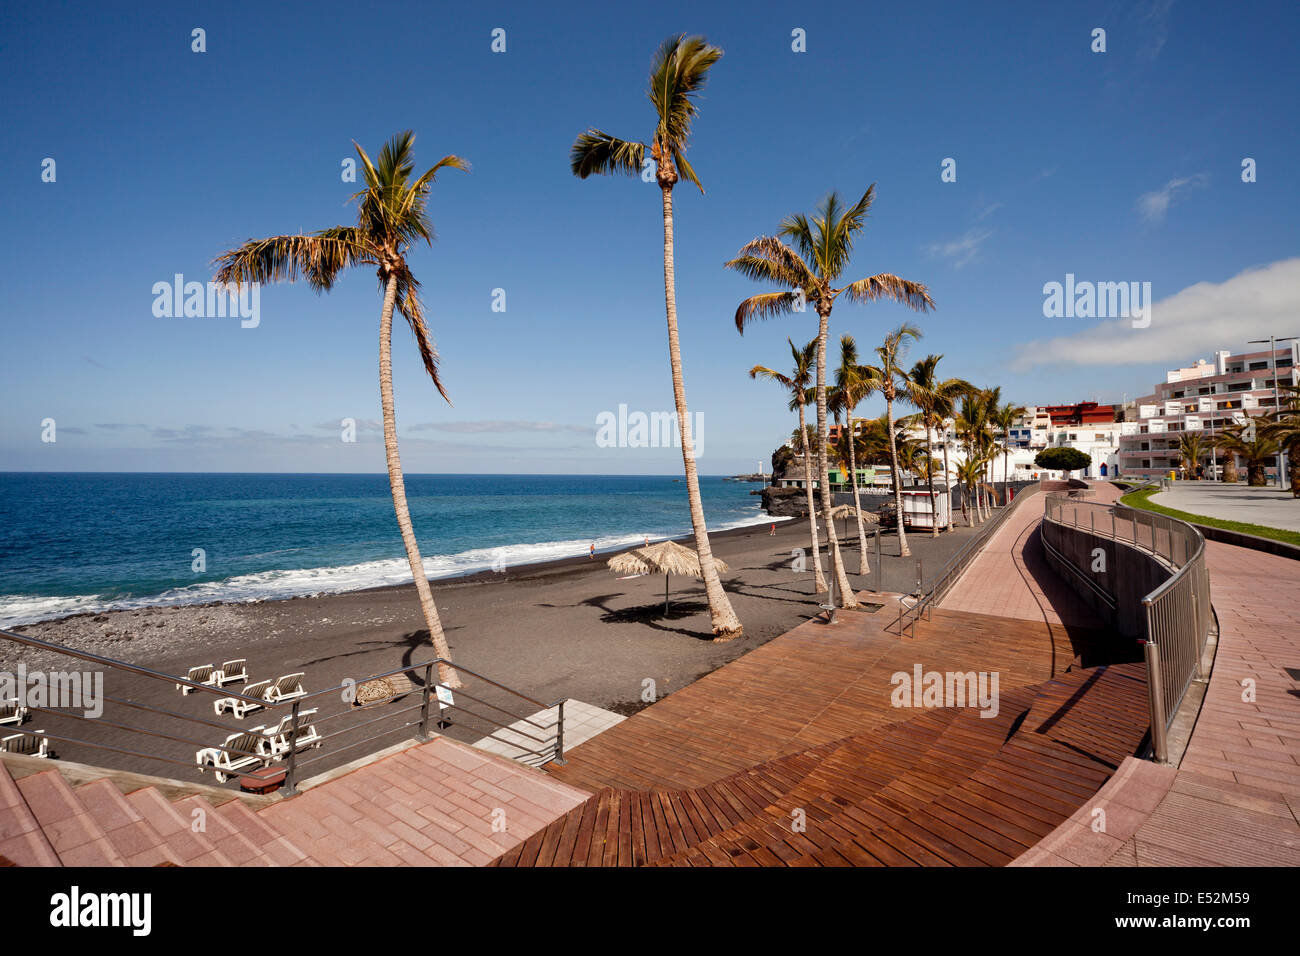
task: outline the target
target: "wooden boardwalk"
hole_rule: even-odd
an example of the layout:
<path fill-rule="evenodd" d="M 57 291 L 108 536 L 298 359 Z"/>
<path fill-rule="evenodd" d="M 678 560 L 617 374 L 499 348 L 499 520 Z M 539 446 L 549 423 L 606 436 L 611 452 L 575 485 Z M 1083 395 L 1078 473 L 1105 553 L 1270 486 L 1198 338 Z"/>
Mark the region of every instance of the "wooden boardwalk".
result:
<path fill-rule="evenodd" d="M 494 862 L 499 865 L 1000 865 L 1013 860 L 1072 814 L 1142 742 L 1146 729 L 1145 682 L 1135 664 L 1084 670 L 1077 663 L 1091 641 L 1108 636 L 1084 628 L 941 610 L 906 640 L 885 629 L 894 619 L 888 609 L 877 614 L 842 613 L 836 626 L 810 621 L 650 707 L 569 753 L 566 766 L 547 765 L 550 774 L 595 795 Z M 923 671 L 998 673 L 997 716 L 982 716 L 975 707 L 900 708 L 892 704 L 893 676 Z"/>
<path fill-rule="evenodd" d="M 545 767 L 556 778 L 591 791 L 604 787 L 646 788 L 699 786 L 765 761 L 876 728 L 910 716 L 890 705 L 891 675 L 921 666 L 928 671 L 998 671 L 1001 692 L 1041 682 L 1065 671 L 1099 635 L 1093 630 L 940 610 L 916 626 L 915 639 L 902 639 L 886 630 L 897 612 L 888 607 L 878 613 L 842 612 L 836 626 L 813 619 L 662 700 L 569 753 L 567 765 Z"/>
<path fill-rule="evenodd" d="M 1140 664 L 1076 670 L 1056 680 L 1001 693 L 998 715 L 989 719 L 966 707 L 913 711 L 913 718 L 777 758 L 701 787 L 607 788 L 493 862 L 505 866 L 1005 865 L 1027 851 L 1089 799 L 1141 743 L 1146 691 Z"/>

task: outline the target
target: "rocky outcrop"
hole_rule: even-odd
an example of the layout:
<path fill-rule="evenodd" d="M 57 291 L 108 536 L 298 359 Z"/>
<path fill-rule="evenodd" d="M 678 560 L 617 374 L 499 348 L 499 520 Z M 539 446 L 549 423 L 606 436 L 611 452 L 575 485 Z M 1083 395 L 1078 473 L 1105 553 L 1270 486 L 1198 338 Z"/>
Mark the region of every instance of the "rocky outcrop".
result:
<path fill-rule="evenodd" d="M 808 517 L 807 495 L 803 488 L 767 486 L 760 491 L 750 493 L 760 495 L 762 506 L 769 515 L 776 517 L 787 517 L 804 518 Z"/>

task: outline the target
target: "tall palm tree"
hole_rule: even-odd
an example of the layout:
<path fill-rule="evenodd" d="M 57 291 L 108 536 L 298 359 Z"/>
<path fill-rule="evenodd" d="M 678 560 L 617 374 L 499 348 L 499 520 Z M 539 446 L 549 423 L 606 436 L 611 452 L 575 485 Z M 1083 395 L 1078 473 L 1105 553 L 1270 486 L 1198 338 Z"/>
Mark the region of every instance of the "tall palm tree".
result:
<path fill-rule="evenodd" d="M 845 413 L 849 435 L 856 435 L 854 413 L 858 404 L 878 387 L 879 383 L 870 373 L 869 368 L 859 365 L 855 339 L 848 334 L 841 336 L 841 361 L 836 373 L 836 395 L 837 407 Z M 867 554 L 865 530 L 861 512 L 861 500 L 857 477 L 856 440 L 850 440 L 848 444 L 850 471 L 858 533 L 860 556 L 860 575 L 868 574 L 870 570 Z"/>
<path fill-rule="evenodd" d="M 984 487 L 986 514 L 992 515 L 993 509 L 997 506 L 992 485 L 994 479 L 992 470 L 997 456 L 996 417 L 1000 405 L 1001 387 L 996 386 L 984 389 L 980 397 L 984 407 L 983 419 L 984 430 L 981 436 L 982 449 L 985 460 Z"/>
<path fill-rule="evenodd" d="M 971 499 L 971 490 L 978 482 L 983 465 L 979 459 L 972 457 L 966 457 L 957 467 L 957 474 L 959 481 L 963 484 L 962 495 L 963 510 L 966 514 L 967 527 L 971 527 L 974 523 L 972 519 L 972 512 L 976 511 L 973 500 L 969 511 L 966 506 L 967 501 Z"/>
<path fill-rule="evenodd" d="M 1000 454 L 1003 459 L 1004 474 L 1003 504 L 1007 504 L 1007 499 L 1009 458 L 1011 454 L 1010 431 L 1017 421 L 1025 412 L 1024 406 L 1008 402 L 997 406 L 992 417 L 992 424 L 999 430 L 999 438 Z"/>
<path fill-rule="evenodd" d="M 895 503 L 900 551 L 900 556 L 906 557 L 911 555 L 906 539 L 901 494 L 901 484 L 894 412 L 894 403 L 899 400 L 907 401 L 910 385 L 908 373 L 901 365 L 909 340 L 918 340 L 922 334 L 916 326 L 905 323 L 887 335 L 881 346 L 875 348 L 878 364 L 870 367 L 869 375 L 877 382 L 876 389 L 886 398 L 886 414 L 889 431 L 891 466 L 893 470 Z"/>
<path fill-rule="evenodd" d="M 924 429 L 927 454 L 933 459 L 932 432 L 944 427 L 958 397 L 972 388 L 971 384 L 960 378 L 938 379 L 937 366 L 943 355 L 931 354 L 915 363 L 908 375 L 907 399 L 918 411 L 914 421 Z M 944 444 L 944 475 L 945 493 L 952 497 L 947 489 L 949 470 L 947 443 L 945 439 Z M 933 503 L 934 497 L 932 468 L 927 477 L 928 492 Z M 932 525 L 932 537 L 938 537 L 939 531 L 936 509 L 935 519 Z M 949 528 L 951 525 L 951 509 L 949 509 Z"/>
<path fill-rule="evenodd" d="M 820 564 L 819 536 L 812 490 L 812 469 L 811 448 L 807 439 L 808 433 L 805 417 L 805 411 L 812 382 L 816 351 L 816 341 L 812 340 L 800 349 L 788 337 L 793 363 L 793 371 L 787 375 L 761 365 L 754 366 L 748 373 L 752 380 L 761 377 L 778 384 L 790 393 L 789 408 L 798 411 L 799 429 L 796 435 L 801 439 L 797 449 L 803 458 L 804 482 L 808 505 L 816 593 L 825 592 L 827 587 Z"/>
<path fill-rule="evenodd" d="M 215 258 L 217 283 L 265 283 L 303 279 L 318 293 L 329 291 L 340 273 L 351 266 L 375 266 L 383 299 L 380 318 L 380 387 L 387 465 L 396 518 L 431 641 L 439 658 L 450 661 L 450 653 L 424 568 L 410 517 L 397 441 L 391 363 L 391 338 L 393 311 L 400 312 L 411 328 L 427 374 L 444 399 L 451 403 L 439 376 L 438 357 L 426 324 L 417 282 L 406 258 L 412 243 L 433 241 L 433 225 L 427 213 L 428 194 L 438 172 L 448 168 L 468 170 L 467 162 L 454 155 L 445 156 L 420 176 L 414 179 L 413 133 L 409 130 L 393 136 L 381 149 L 376 163 L 354 142 L 363 170 L 365 187 L 352 197 L 359 202 L 357 225 L 332 227 L 310 234 L 282 235 L 250 241 Z M 454 688 L 462 685 L 453 668 L 442 663 L 439 671 L 441 682 Z"/>
<path fill-rule="evenodd" d="M 728 641 L 740 636 L 743 628 L 721 584 L 712 553 L 702 505 L 682 373 L 675 290 L 673 188 L 683 178 L 704 192 L 701 182 L 684 155 L 697 111 L 696 98 L 707 82 L 708 71 L 722 55 L 722 50 L 698 36 L 676 35 L 665 40 L 656 53 L 651 68 L 648 94 L 657 118 L 649 144 L 621 139 L 592 127 L 577 137 L 570 154 L 572 173 L 584 179 L 593 174 L 640 175 L 647 150 L 656 167 L 656 180 L 661 190 L 663 222 L 663 265 L 670 362 L 691 519 L 716 642 Z"/>
<path fill-rule="evenodd" d="M 813 305 L 819 320 L 816 388 L 817 402 L 820 485 L 823 515 L 828 517 L 834 503 L 829 486 L 827 447 L 826 349 L 829 331 L 829 318 L 836 299 L 842 295 L 852 302 L 864 304 L 881 299 L 893 299 L 919 311 L 928 311 L 934 304 L 925 286 L 885 272 L 837 286 L 851 258 L 855 236 L 862 230 L 874 198 L 874 183 L 856 204 L 846 208 L 834 191 L 822 202 L 811 219 L 802 214 L 791 215 L 782 222 L 777 235 L 759 237 L 748 243 L 725 265 L 755 280 L 769 282 L 789 290 L 750 296 L 738 306 L 734 319 L 741 334 L 749 322 L 804 310 L 804 302 Z M 844 608 L 857 605 L 845 572 L 833 524 L 826 522 L 833 577 L 840 591 Z"/>
<path fill-rule="evenodd" d="M 962 396 L 956 426 L 963 443 L 966 462 L 979 461 L 982 473 L 985 447 L 987 443 L 987 406 L 983 399 L 983 390 L 974 388 Z M 978 476 L 972 486 L 972 502 L 976 523 L 982 523 L 984 519 Z"/>

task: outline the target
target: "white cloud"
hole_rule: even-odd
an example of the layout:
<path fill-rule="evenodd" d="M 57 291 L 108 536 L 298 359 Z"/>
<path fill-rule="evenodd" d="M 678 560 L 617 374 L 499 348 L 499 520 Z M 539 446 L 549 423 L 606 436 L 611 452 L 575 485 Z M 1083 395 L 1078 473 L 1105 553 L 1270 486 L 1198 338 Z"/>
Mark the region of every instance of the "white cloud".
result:
<path fill-rule="evenodd" d="M 1130 365 L 1157 362 L 1185 362 L 1195 358 L 1208 358 L 1215 349 L 1243 350 L 1246 342 L 1273 334 L 1300 334 L 1300 258 L 1293 258 L 1246 270 L 1221 283 L 1199 282 L 1153 304 L 1150 327 L 1136 330 L 1129 318 L 1105 322 L 1068 335 L 1021 344 L 1011 366 L 1018 370 L 1054 363 L 1081 365 Z"/>
<path fill-rule="evenodd" d="M 1148 61 L 1153 61 L 1158 58 L 1160 53 L 1167 41 L 1169 29 L 1168 24 L 1169 16 L 1175 0 L 1153 0 L 1146 8 L 1140 11 L 1140 19 L 1144 27 L 1149 26 L 1149 32 L 1145 34 L 1143 46 L 1139 50 L 1139 57 Z"/>
<path fill-rule="evenodd" d="M 930 244 L 926 249 L 929 255 L 953 260 L 954 268 L 960 268 L 972 261 L 985 241 L 993 235 L 993 229 L 970 229 L 961 237 L 950 241 Z"/>
<path fill-rule="evenodd" d="M 1209 177 L 1204 172 L 1193 176 L 1171 179 L 1161 189 L 1142 194 L 1137 201 L 1137 207 L 1142 217 L 1149 222 L 1162 222 L 1168 209 L 1178 197 L 1179 192 L 1189 187 L 1200 187 L 1206 185 Z"/>
<path fill-rule="evenodd" d="M 529 432 L 558 432 L 562 431 L 582 433 L 590 433 L 594 431 L 594 426 L 582 426 L 562 424 L 547 421 L 507 420 L 467 421 L 435 423 L 422 423 L 411 426 L 410 431 L 439 431 L 466 434 Z"/>

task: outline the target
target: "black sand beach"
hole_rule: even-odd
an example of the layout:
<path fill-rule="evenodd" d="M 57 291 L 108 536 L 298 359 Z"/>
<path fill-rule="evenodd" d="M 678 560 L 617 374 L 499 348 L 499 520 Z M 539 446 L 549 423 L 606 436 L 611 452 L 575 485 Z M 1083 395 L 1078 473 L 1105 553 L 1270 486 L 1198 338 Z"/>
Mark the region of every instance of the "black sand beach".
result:
<path fill-rule="evenodd" d="M 672 578 L 672 610 L 663 615 L 664 581 L 661 575 L 621 580 L 606 567 L 607 555 L 574 558 L 431 582 L 454 661 L 545 703 L 565 696 L 626 714 L 644 707 L 648 680 L 660 698 L 818 614 L 825 595 L 813 595 L 812 574 L 792 569 L 792 551 L 809 546 L 807 522 L 778 520 L 774 537 L 767 524 L 714 534 L 715 552 L 733 569 L 722 580 L 746 629 L 741 639 L 714 644 L 702 584 L 689 578 Z M 433 658 L 413 588 L 408 585 L 260 603 L 148 608 L 71 617 L 18 628 L 19 633 L 174 674 L 184 674 L 190 666 L 247 657 L 251 680 L 303 671 L 306 690 L 316 691 Z M 919 558 L 927 580 L 978 529 L 958 528 L 933 540 L 924 532 L 908 535 L 913 557 L 899 559 L 895 534 L 882 534 L 885 592 L 912 591 Z M 183 698 L 169 684 L 112 671 L 106 678 L 105 694 L 212 719 L 211 699 L 201 694 Z M 0 642 L 0 669 L 70 669 L 68 659 Z M 68 746 L 59 749 L 63 757 L 174 777 L 179 769 Z M 188 729 L 203 746 L 219 743 L 220 732 Z M 160 719 L 150 712 L 132 711 L 132 725 L 147 726 Z M 876 586 L 875 573 L 850 579 L 863 592 Z M 168 746 L 180 760 L 191 760 L 195 747 Z M 89 724 L 78 721 L 67 735 L 82 738 Z M 858 568 L 856 541 L 847 558 L 850 571 Z M 884 613 L 894 613 L 896 598 L 886 596 Z M 338 762 L 362 755 L 353 751 Z"/>

